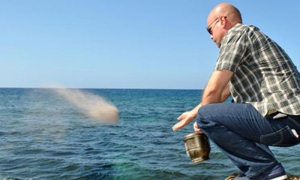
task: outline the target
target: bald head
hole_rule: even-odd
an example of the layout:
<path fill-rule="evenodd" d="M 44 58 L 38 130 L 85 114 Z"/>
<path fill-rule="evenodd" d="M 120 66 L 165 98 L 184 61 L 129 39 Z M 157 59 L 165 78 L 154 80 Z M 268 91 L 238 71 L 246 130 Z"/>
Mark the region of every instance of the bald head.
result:
<path fill-rule="evenodd" d="M 208 17 L 207 22 L 210 22 L 217 18 L 217 17 L 226 16 L 226 18 L 229 23 L 230 28 L 234 26 L 234 25 L 238 23 L 242 23 L 242 19 L 240 11 L 237 8 L 230 4 L 226 3 L 222 3 L 222 4 L 217 5 L 210 13 Z"/>

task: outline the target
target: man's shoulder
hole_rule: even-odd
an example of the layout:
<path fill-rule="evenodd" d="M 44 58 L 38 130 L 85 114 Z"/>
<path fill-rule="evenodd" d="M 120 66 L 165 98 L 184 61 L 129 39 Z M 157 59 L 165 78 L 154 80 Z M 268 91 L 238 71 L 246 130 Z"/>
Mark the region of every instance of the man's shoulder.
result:
<path fill-rule="evenodd" d="M 259 28 L 253 25 L 249 25 L 238 23 L 230 29 L 225 37 L 226 40 L 224 41 L 231 41 L 237 39 L 245 39 L 243 40 L 252 39 L 256 39 L 258 37 L 262 37 L 263 33 L 261 32 Z"/>

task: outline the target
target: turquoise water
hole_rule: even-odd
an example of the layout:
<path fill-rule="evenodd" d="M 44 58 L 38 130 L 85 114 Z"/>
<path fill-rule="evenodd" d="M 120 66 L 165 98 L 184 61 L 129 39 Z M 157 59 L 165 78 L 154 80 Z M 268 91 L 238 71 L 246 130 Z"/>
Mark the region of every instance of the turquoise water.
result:
<path fill-rule="evenodd" d="M 238 171 L 230 161 L 211 143 L 211 149 L 210 160 L 194 165 L 186 154 L 183 139 L 186 134 L 193 132 L 191 124 L 180 131 L 173 132 L 172 127 L 177 121 L 177 117 L 183 112 L 192 108 L 200 101 L 201 90 L 144 90 L 110 89 L 85 89 L 81 91 L 92 93 L 105 98 L 112 102 L 120 111 L 120 120 L 118 124 L 107 125 L 86 116 L 73 105 L 65 101 L 49 89 L 8 89 L 2 88 L 0 92 L 0 179 L 6 178 L 19 179 L 66 179 L 87 180 L 91 179 L 120 180 L 150 180 L 163 179 L 188 180 L 201 179 L 205 180 L 224 179 L 232 173 Z M 288 173 L 299 174 L 300 170 L 299 161 L 299 145 L 288 148 L 272 148 L 278 160 L 282 162 Z"/>

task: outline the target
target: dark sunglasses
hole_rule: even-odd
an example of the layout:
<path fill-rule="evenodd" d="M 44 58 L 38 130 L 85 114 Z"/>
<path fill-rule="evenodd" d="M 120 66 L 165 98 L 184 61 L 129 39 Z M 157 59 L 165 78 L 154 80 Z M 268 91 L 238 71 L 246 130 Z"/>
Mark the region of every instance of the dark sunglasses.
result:
<path fill-rule="evenodd" d="M 211 25 L 217 22 L 218 22 L 221 17 L 227 18 L 226 16 L 221 16 L 219 17 L 217 17 L 209 26 L 208 25 L 206 29 L 211 36 L 212 34 L 212 28 L 213 26 Z"/>

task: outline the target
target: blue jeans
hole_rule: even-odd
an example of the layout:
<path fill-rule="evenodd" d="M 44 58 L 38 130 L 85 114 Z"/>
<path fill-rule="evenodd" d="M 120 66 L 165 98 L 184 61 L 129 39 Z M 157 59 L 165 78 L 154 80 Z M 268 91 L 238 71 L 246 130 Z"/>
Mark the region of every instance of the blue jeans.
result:
<path fill-rule="evenodd" d="M 300 137 L 297 138 L 293 131 L 296 131 L 300 136 L 300 116 L 290 116 L 275 120 L 273 118 L 276 114 L 264 118 L 251 104 L 227 103 L 217 103 L 203 106 L 199 110 L 197 118 L 196 118 L 198 126 L 220 149 L 248 178 L 254 177 L 276 166 L 278 163 L 268 146 L 292 146 L 300 143 Z"/>

